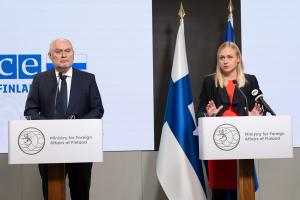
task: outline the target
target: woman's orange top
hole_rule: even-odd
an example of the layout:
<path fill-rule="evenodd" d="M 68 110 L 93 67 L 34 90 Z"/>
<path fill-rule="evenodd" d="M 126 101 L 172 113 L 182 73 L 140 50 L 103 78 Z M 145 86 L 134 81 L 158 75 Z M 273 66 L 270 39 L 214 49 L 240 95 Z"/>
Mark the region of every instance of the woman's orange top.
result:
<path fill-rule="evenodd" d="M 210 188 L 215 189 L 236 189 L 237 187 L 237 161 L 235 160 L 209 160 L 208 162 L 209 180 L 209 184 Z M 235 87 L 233 80 L 230 80 L 226 86 L 226 90 L 230 100 L 230 104 L 232 104 L 232 103 Z M 237 115 L 233 110 L 231 105 L 230 105 L 228 109 L 224 112 L 222 116 L 237 116 Z"/>

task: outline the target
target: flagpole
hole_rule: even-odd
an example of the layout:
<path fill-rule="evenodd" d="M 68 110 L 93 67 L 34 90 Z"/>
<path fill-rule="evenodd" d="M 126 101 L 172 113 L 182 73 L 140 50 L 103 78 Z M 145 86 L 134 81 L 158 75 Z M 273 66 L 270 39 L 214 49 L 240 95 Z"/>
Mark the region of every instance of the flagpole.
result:
<path fill-rule="evenodd" d="M 225 33 L 224 37 L 224 41 L 235 42 L 234 29 L 233 30 L 234 25 L 233 20 L 233 15 L 234 7 L 233 5 L 232 0 L 230 0 L 227 8 L 228 12 L 229 12 L 227 20 Z"/>
<path fill-rule="evenodd" d="M 229 14 L 228 18 L 232 20 L 232 26 L 233 24 L 233 13 L 234 9 L 233 5 L 232 0 L 230 0 L 229 3 L 228 8 Z"/>
<path fill-rule="evenodd" d="M 182 2 L 181 1 L 180 8 L 178 14 L 180 17 L 182 21 L 183 19 L 186 14 L 184 10 Z"/>

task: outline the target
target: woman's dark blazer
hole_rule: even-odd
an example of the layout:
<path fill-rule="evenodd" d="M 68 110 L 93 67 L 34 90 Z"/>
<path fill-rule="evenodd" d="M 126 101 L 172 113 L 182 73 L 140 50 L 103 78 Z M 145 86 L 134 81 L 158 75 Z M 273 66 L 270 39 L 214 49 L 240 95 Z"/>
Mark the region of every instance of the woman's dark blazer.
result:
<path fill-rule="evenodd" d="M 216 115 L 221 117 L 225 110 L 227 110 L 230 105 L 230 101 L 225 87 L 221 88 L 222 87 L 216 87 L 214 79 L 215 74 L 213 74 L 206 76 L 203 83 L 202 90 L 200 96 L 200 100 L 197 113 L 197 116 L 200 117 L 206 116 L 206 108 L 208 101 L 213 100 L 217 108 L 223 104 L 223 109 Z M 240 116 L 248 116 L 248 110 L 250 111 L 254 108 L 255 101 L 251 94 L 252 90 L 259 89 L 258 81 L 254 75 L 245 74 L 246 81 L 245 86 L 238 89 L 236 86 L 234 93 L 232 105 L 233 110 Z"/>

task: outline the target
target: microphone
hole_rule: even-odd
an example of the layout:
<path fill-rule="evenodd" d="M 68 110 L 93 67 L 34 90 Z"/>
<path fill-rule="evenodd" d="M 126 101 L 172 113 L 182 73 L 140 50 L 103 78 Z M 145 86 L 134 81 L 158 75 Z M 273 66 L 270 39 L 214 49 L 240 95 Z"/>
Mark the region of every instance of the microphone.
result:
<path fill-rule="evenodd" d="M 233 82 L 235 86 L 242 95 L 244 97 L 246 104 L 247 105 L 243 108 L 246 110 L 247 114 L 248 117 L 249 114 L 248 101 L 246 96 L 242 90 L 240 89 L 236 80 L 233 80 Z"/>
<path fill-rule="evenodd" d="M 57 98 L 59 89 L 59 85 L 61 81 L 62 77 L 62 73 L 60 71 L 59 74 L 59 78 L 57 82 L 56 92 L 55 95 L 54 110 L 54 118 L 58 117 L 56 116 L 57 114 L 57 106 L 56 108 L 57 102 Z"/>
<path fill-rule="evenodd" d="M 60 73 L 59 71 L 59 76 L 62 81 L 62 76 L 63 76 L 61 71 Z"/>
<path fill-rule="evenodd" d="M 260 103 L 264 108 L 267 113 L 268 111 L 271 115 L 275 116 L 276 115 L 274 111 L 271 108 L 266 102 L 263 98 L 263 94 L 260 89 L 253 89 L 251 93 L 252 97 L 254 98 L 256 102 Z"/>

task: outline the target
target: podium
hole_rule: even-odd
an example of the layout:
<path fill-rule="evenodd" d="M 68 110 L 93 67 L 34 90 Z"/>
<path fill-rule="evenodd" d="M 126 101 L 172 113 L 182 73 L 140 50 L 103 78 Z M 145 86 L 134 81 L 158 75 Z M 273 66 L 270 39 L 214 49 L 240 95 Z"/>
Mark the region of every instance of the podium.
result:
<path fill-rule="evenodd" d="M 235 159 L 239 160 L 239 196 L 241 200 L 255 199 L 254 183 L 253 178 L 254 159 L 293 158 L 292 121 L 290 116 L 242 116 L 240 117 L 202 117 L 198 119 L 199 145 L 199 156 L 201 160 L 218 160 Z"/>
<path fill-rule="evenodd" d="M 102 119 L 78 119 L 76 120 L 10 120 L 8 126 L 8 164 L 35 164 L 48 163 L 48 199 L 60 200 L 65 198 L 65 180 L 64 163 L 97 162 L 103 162 L 102 125 Z"/>

